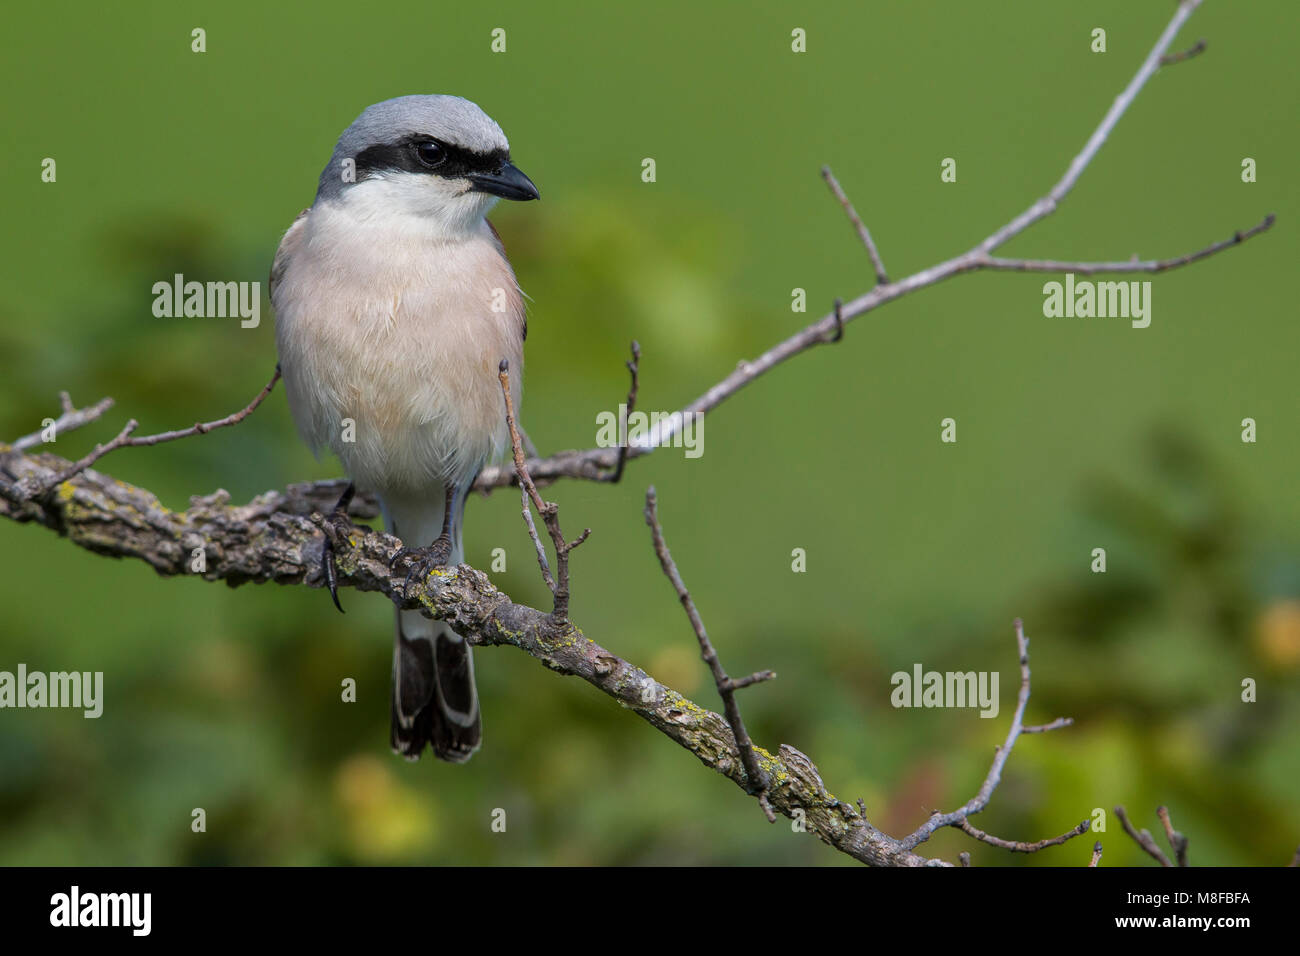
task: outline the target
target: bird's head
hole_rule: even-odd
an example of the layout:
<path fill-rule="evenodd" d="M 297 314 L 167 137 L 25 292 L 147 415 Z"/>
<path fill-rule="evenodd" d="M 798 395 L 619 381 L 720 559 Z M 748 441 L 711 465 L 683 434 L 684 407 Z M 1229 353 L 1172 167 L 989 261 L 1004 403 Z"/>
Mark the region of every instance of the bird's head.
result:
<path fill-rule="evenodd" d="M 422 219 L 437 232 L 449 235 L 474 232 L 498 199 L 527 200 L 540 198 L 532 181 L 510 161 L 509 145 L 501 128 L 474 103 L 459 97 L 444 95 L 410 95 L 372 104 L 344 131 L 320 179 L 316 201 L 342 204 L 361 219 Z"/>

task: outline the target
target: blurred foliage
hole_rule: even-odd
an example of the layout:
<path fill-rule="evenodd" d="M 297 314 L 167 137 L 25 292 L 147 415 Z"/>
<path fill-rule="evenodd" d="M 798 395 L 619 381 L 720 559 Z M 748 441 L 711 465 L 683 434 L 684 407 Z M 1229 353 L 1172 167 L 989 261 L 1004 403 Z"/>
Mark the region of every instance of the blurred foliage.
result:
<path fill-rule="evenodd" d="M 1209 38 L 1208 53 L 1156 77 L 1058 214 L 1015 242 L 1007 254 L 1100 258 L 1180 254 L 1277 211 L 1280 225 L 1243 248 L 1154 280 L 1154 324 L 1043 319 L 1040 276 L 972 275 L 914 295 L 851 325 L 843 341 L 773 372 L 708 417 L 702 459 L 664 453 L 632 464 L 623 486 L 557 485 L 566 527 L 595 529 L 575 558 L 573 615 L 587 633 L 708 706 L 718 706 L 683 616 L 653 557 L 639 508 L 646 483 L 658 485 L 666 535 L 729 670 L 780 673 L 742 700 L 755 740 L 808 752 L 841 799 L 864 798 L 875 824 L 897 833 L 969 798 L 1003 735 L 1017 684 L 1011 618 L 1022 615 L 1033 643 L 1032 721 L 1074 715 L 1074 728 L 1021 741 L 981 828 L 1014 840 L 1049 836 L 1116 802 L 1153 830 L 1155 805 L 1167 802 L 1197 864 L 1280 864 L 1300 840 L 1300 557 L 1294 369 L 1300 338 L 1285 280 L 1298 256 L 1296 170 L 1293 3 L 1206 4 L 1182 39 Z M 623 399 L 628 340 L 642 342 L 642 408 L 675 409 L 811 317 L 790 313 L 791 289 L 806 288 L 814 313 L 870 286 L 869 264 L 816 171 L 831 163 L 899 277 L 960 251 L 1023 208 L 1058 176 L 1168 20 L 1169 5 L 922 2 L 801 7 L 787 3 L 455 7 L 389 4 L 381 28 L 346 5 L 170 4 L 11 10 L 0 72 L 9 115 L 0 307 L 0 436 L 35 430 L 66 387 L 80 403 L 113 394 L 119 405 L 99 426 L 60 439 L 56 451 L 74 458 L 136 416 L 148 432 L 227 414 L 253 396 L 275 364 L 269 305 L 257 330 L 230 320 L 153 318 L 151 285 L 174 276 L 264 281 L 279 235 L 304 205 L 338 132 L 368 103 L 407 92 L 458 92 L 500 120 L 544 200 L 494 214 L 531 303 L 524 422 L 541 449 L 591 446 L 598 415 Z M 139 864 L 497 863 L 536 864 L 846 863 L 809 837 L 765 825 L 752 801 L 606 698 L 505 648 L 478 652 L 486 745 L 467 767 L 399 761 L 387 751 L 391 610 L 376 596 L 346 593 L 344 618 L 321 592 L 169 580 L 79 551 L 40 528 L 2 527 L 0 668 L 104 670 L 105 715 L 92 722 L 71 711 L 0 711 L 0 863 Z M 237 499 L 336 470 L 300 448 L 280 392 L 239 429 L 108 458 L 105 471 L 156 491 L 170 508 L 222 486 Z M 546 602 L 512 493 L 470 502 L 467 558 L 481 568 L 503 546 L 509 570 L 492 576 L 516 601 Z M 890 708 L 890 675 L 918 661 L 928 669 L 1002 671 L 1002 714 Z M 987 865 L 1082 865 L 1091 837 L 1024 859 L 944 832 L 926 850 Z M 1111 820 L 1105 863 L 1141 862 Z M 939 419 L 959 420 L 958 444 L 939 444 Z M 791 27 L 808 29 L 809 53 L 789 53 Z M 943 156 L 959 159 L 958 183 L 939 184 Z M 1258 159 L 1260 182 L 1240 183 L 1241 157 Z M 1096 25 L 1108 28 L 1109 53 L 1087 50 Z M 508 29 L 508 53 L 488 52 L 494 26 Z M 44 156 L 58 158 L 58 183 L 38 181 Z M 208 53 L 188 51 L 193 27 L 208 29 Z M 1239 441 L 1244 416 L 1259 421 L 1259 443 Z M 658 183 L 640 182 L 642 157 L 657 158 Z M 1107 573 L 1088 571 L 1094 547 L 1107 548 Z M 1240 702 L 1244 677 L 1259 681 L 1259 702 Z M 790 573 L 794 547 L 807 549 L 808 573 Z M 207 810 L 207 833 L 190 832 L 192 808 Z M 358 681 L 358 703 L 340 702 L 345 677 Z"/>

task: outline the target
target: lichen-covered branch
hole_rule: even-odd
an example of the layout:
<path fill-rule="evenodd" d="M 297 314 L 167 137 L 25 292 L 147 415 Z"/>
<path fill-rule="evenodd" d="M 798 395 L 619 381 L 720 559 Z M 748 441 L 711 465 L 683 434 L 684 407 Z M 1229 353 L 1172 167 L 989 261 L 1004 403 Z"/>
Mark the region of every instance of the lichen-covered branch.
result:
<path fill-rule="evenodd" d="M 423 608 L 478 645 L 509 645 L 524 651 L 558 673 L 579 677 L 621 704 L 747 792 L 762 792 L 771 809 L 795 820 L 826 843 L 864 863 L 883 866 L 950 865 L 912 852 L 919 835 L 899 841 L 871 826 L 864 809 L 841 800 L 828 790 L 812 760 L 794 748 L 782 744 L 775 754 L 751 743 L 752 758 L 765 781 L 754 781 L 727 718 L 704 708 L 587 637 L 578 626 L 551 613 L 515 603 L 480 571 L 465 565 L 433 571 L 426 579 L 410 583 L 393 565 L 402 545 L 398 539 L 361 525 L 333 541 L 339 585 L 381 593 L 405 609 Z M 226 491 L 193 498 L 189 509 L 177 512 L 163 506 L 152 493 L 91 469 L 82 470 L 40 499 L 24 499 L 14 486 L 25 479 L 44 483 L 67 468 L 67 461 L 51 454 L 25 454 L 0 444 L 0 517 L 40 524 L 67 536 L 74 544 L 103 555 L 142 560 L 163 576 L 190 575 L 196 549 L 204 554 L 202 579 L 235 585 L 270 582 L 323 587 L 324 536 L 331 527 L 324 517 L 338 496 L 342 483 L 303 484 L 261 495 L 244 505 L 232 504 Z M 922 831 L 956 823 L 988 802 L 1011 747 L 1002 748 L 978 799 L 950 821 L 931 820 Z M 374 498 L 359 492 L 349 514 L 362 518 L 377 514 Z M 1028 730 L 1021 725 L 1029 691 L 1024 683 L 1009 739 Z M 1028 681 L 1026 649 L 1020 631 L 1023 680 Z"/>
<path fill-rule="evenodd" d="M 64 482 L 42 500 L 21 500 L 14 492 L 13 479 L 47 480 L 67 467 L 67 461 L 49 454 L 28 455 L 0 445 L 0 461 L 9 477 L 0 479 L 0 517 L 41 524 L 67 536 L 73 543 L 103 555 L 141 560 L 163 575 L 189 575 L 193 550 L 203 548 L 205 570 L 198 576 L 234 586 L 255 581 L 322 586 L 323 513 L 330 510 L 341 486 L 296 485 L 283 492 L 268 492 L 243 505 L 232 504 L 224 491 L 193 499 L 187 511 L 167 510 L 152 493 L 88 468 Z M 558 673 L 582 678 L 744 789 L 753 789 L 726 718 L 700 706 L 590 639 L 574 623 L 557 621 L 553 614 L 515 603 L 481 572 L 467 566 L 438 570 L 404 590 L 405 577 L 391 566 L 402 542 L 389 535 L 360 526 L 334 544 L 340 585 L 384 594 L 404 608 L 424 608 L 479 645 L 507 645 L 521 649 Z M 839 800 L 827 789 L 812 761 L 794 748 L 782 745 L 775 754 L 755 746 L 756 759 L 769 782 L 767 797 L 775 811 L 799 820 L 824 842 L 862 862 L 882 866 L 948 865 L 905 850 L 897 841 L 875 829 L 854 806 Z M 374 500 L 359 494 L 350 513 L 359 517 L 374 513 Z"/>

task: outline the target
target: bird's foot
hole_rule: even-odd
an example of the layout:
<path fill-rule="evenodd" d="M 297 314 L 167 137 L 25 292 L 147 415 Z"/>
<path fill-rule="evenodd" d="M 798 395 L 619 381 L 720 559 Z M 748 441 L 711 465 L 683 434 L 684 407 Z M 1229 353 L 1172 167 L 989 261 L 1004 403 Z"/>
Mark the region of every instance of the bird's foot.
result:
<path fill-rule="evenodd" d="M 395 570 L 402 564 L 410 564 L 404 580 L 403 589 L 403 598 L 409 593 L 411 582 L 417 577 L 421 580 L 425 579 L 432 570 L 448 566 L 451 554 L 451 540 L 449 535 L 442 534 L 432 544 L 424 548 L 401 548 L 393 558 L 392 565 Z"/>
<path fill-rule="evenodd" d="M 329 526 L 330 530 L 325 533 L 322 557 L 324 577 L 334 604 L 340 613 L 345 613 L 338 598 L 337 587 L 338 580 L 334 547 L 333 542 L 334 538 L 347 538 L 354 527 L 348 514 L 348 508 L 355 493 L 355 485 L 349 484 L 334 509 L 324 520 Z"/>

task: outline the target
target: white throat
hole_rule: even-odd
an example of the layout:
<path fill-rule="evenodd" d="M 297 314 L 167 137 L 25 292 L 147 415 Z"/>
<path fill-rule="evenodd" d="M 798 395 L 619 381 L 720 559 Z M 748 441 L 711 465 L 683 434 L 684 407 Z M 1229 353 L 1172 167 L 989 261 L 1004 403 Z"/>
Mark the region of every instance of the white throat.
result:
<path fill-rule="evenodd" d="M 497 196 L 471 190 L 467 180 L 447 180 L 432 176 L 402 172 L 380 173 L 346 188 L 339 197 L 328 201 L 331 213 L 349 220 L 358 228 L 376 227 L 421 238 L 454 241 L 479 237 L 487 229 L 485 217 L 497 202 Z"/>

